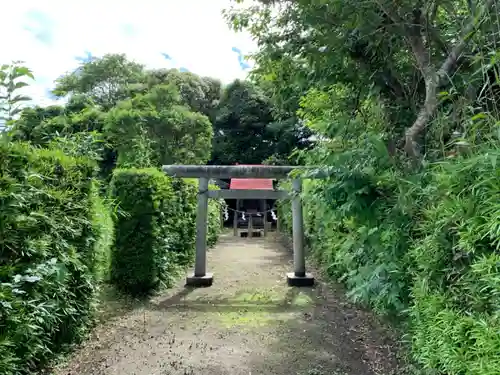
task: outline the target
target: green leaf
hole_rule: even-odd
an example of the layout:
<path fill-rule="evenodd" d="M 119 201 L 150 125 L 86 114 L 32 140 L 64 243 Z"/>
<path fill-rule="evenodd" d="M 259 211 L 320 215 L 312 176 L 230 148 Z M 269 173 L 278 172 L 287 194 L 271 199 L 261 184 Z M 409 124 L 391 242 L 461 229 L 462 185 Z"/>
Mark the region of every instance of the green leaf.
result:
<path fill-rule="evenodd" d="M 12 79 L 15 79 L 21 77 L 26 76 L 30 78 L 34 79 L 34 77 L 30 69 L 26 67 L 22 66 L 15 66 L 12 75 Z"/>
<path fill-rule="evenodd" d="M 484 113 L 479 113 L 471 117 L 471 120 L 474 121 L 481 119 L 483 119 L 487 118 L 486 114 Z"/>
<path fill-rule="evenodd" d="M 9 112 L 9 116 L 12 117 L 21 112 L 22 110 L 23 109 L 19 107 L 14 109 L 10 111 Z"/>
<path fill-rule="evenodd" d="M 14 89 L 19 89 L 24 87 L 29 86 L 29 84 L 25 82 L 21 81 L 20 82 L 16 82 L 14 85 Z"/>
<path fill-rule="evenodd" d="M 16 103 L 24 101 L 28 101 L 32 100 L 29 96 L 23 95 L 16 95 L 11 100 L 10 99 L 11 105 Z"/>

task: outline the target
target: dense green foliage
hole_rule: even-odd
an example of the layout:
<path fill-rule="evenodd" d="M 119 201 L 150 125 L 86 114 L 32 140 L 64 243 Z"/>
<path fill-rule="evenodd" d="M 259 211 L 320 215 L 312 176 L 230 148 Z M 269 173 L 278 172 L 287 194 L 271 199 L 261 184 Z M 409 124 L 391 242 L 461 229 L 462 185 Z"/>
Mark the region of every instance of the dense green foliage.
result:
<path fill-rule="evenodd" d="M 95 167 L 92 161 L 84 158 L 72 158 L 57 150 L 36 150 L 25 144 L 14 145 L 1 142 L 0 147 L 0 284 L 0 373 L 7 375 L 29 373 L 35 368 L 51 359 L 54 354 L 65 349 L 68 345 L 81 340 L 91 321 L 98 282 L 104 276 L 100 262 L 104 260 L 111 244 L 109 234 L 112 230 L 102 201 L 98 199 L 95 183 L 92 179 Z"/>
<path fill-rule="evenodd" d="M 167 85 L 165 86 L 156 86 L 145 94 L 138 94 L 132 99 L 121 102 L 107 114 L 105 129 L 110 138 L 110 142 L 115 145 L 118 153 L 117 164 L 121 167 L 130 167 L 148 164 L 152 166 L 177 163 L 194 164 L 204 163 L 209 159 L 212 135 L 212 127 L 208 118 L 200 113 L 191 111 L 180 104 L 179 94 L 175 86 Z M 137 157 L 142 154 L 146 159 L 142 160 Z"/>
<path fill-rule="evenodd" d="M 112 197 L 117 201 L 123 213 L 117 217 L 116 228 L 116 235 L 112 259 L 112 281 L 120 288 L 131 293 L 147 293 L 162 283 L 169 284 L 173 273 L 180 261 L 180 257 L 187 258 L 191 243 L 185 243 L 186 238 L 180 235 L 183 229 L 192 227 L 193 217 L 191 210 L 183 210 L 183 202 L 177 202 L 173 189 L 171 179 L 156 169 L 137 170 L 133 169 L 116 170 L 112 180 L 111 191 Z"/>
<path fill-rule="evenodd" d="M 176 238 L 180 229 L 184 228 L 193 218 L 189 211 L 180 211 L 178 202 L 174 202 L 175 196 L 170 178 L 156 169 L 144 170 L 127 169 L 115 171 L 111 184 L 111 196 L 118 202 L 123 214 L 117 217 L 116 228 L 116 235 L 112 258 L 112 270 L 111 279 L 119 287 L 131 293 L 141 293 L 148 292 L 156 287 L 161 283 L 169 283 L 173 270 L 179 262 L 177 258 L 184 255 L 186 251 L 180 238 Z M 181 215 L 186 215 L 186 221 L 182 220 Z"/>
<path fill-rule="evenodd" d="M 500 152 L 498 148 L 484 151 L 469 158 L 433 166 L 430 172 L 432 179 L 420 194 L 428 203 L 419 212 L 422 218 L 416 229 L 418 234 L 409 252 L 412 262 L 412 286 L 411 293 L 413 300 L 410 306 L 411 328 L 417 358 L 431 368 L 440 368 L 451 374 L 496 374 L 500 366 L 500 337 L 498 333 L 500 329 L 500 252 L 500 169 L 497 165 Z"/>
<path fill-rule="evenodd" d="M 415 358 L 429 369 L 437 369 L 446 374 L 496 374 L 499 367 L 500 338 L 497 333 L 500 328 L 498 308 L 500 261 L 499 253 L 500 169 L 497 165 L 500 149 L 489 149 L 474 156 L 431 165 L 419 175 L 405 176 L 394 171 L 389 164 L 377 167 L 371 163 L 382 160 L 375 147 L 371 151 L 367 143 L 364 154 L 367 165 L 346 164 L 346 159 L 334 170 L 336 175 L 326 181 L 306 183 L 303 195 L 306 215 L 307 241 L 314 255 L 325 267 L 330 276 L 345 283 L 353 300 L 370 306 L 380 313 L 389 314 L 401 320 L 410 332 Z M 291 227 L 290 204 L 283 204 L 279 212 L 289 231 Z"/>
<path fill-rule="evenodd" d="M 498 373 L 500 347 L 498 298 L 500 294 L 498 252 L 499 247 L 500 178 L 499 151 L 498 52 L 499 9 L 496 1 L 370 1 L 330 0 L 314 1 L 262 0 L 245 9 L 236 8 L 225 13 L 233 27 L 250 31 L 259 44 L 252 78 L 264 91 L 283 118 L 299 119 L 313 132 L 316 142 L 311 150 L 295 154 L 302 164 L 326 166 L 332 172 L 327 180 L 306 182 L 303 195 L 305 207 L 308 245 L 331 277 L 344 282 L 352 299 L 399 320 L 411 346 L 414 359 L 429 374 L 490 375 Z M 290 226 L 289 204 L 283 203 L 280 210 L 281 219 Z"/>
<path fill-rule="evenodd" d="M 222 210 L 226 203 L 223 199 L 209 199 L 208 208 L 208 216 L 207 239 L 207 247 L 213 247 L 217 242 L 222 231 L 223 227 L 223 219 L 221 215 Z M 216 185 L 209 185 L 209 190 L 215 190 L 219 189 Z"/>
<path fill-rule="evenodd" d="M 1 205 L 0 244 L 0 374 L 32 373 L 81 340 L 92 322 L 99 300 L 97 292 L 103 283 L 112 281 L 121 289 L 132 293 L 145 292 L 160 286 L 170 286 L 182 268 L 190 266 L 194 257 L 196 186 L 193 182 L 170 179 L 158 170 L 161 164 L 180 163 L 204 164 L 209 160 L 213 130 L 208 115 L 213 117 L 221 87 L 215 80 L 168 71 L 149 71 L 119 55 L 110 55 L 83 64 L 78 70 L 61 77 L 55 90 L 55 94 L 68 96 L 66 105 L 25 108 L 20 107 L 28 98 L 16 92 L 26 86 L 23 77 L 32 77 L 31 72 L 17 63 L 2 67 L 0 77 L 2 125 L 0 157 L 1 167 L 0 193 Z M 209 245 L 214 245 L 220 232 L 220 201 L 210 203 Z M 109 196 L 117 214 L 113 216 Z"/>
<path fill-rule="evenodd" d="M 161 286 L 170 286 L 178 276 L 178 271 L 187 266 L 194 260 L 194 254 L 197 188 L 191 181 L 175 180 L 156 169 L 150 169 L 120 169 L 115 171 L 111 185 L 111 194 L 122 212 L 116 219 L 116 234 L 112 257 L 111 279 L 118 288 L 131 294 L 146 294 Z M 215 244 L 221 228 L 219 202 L 211 202 L 208 224 L 208 246 Z"/>
<path fill-rule="evenodd" d="M 271 156 L 278 160 L 285 160 L 294 149 L 308 147 L 308 131 L 295 120 L 281 121 L 265 93 L 258 87 L 248 82 L 236 81 L 224 88 L 218 80 L 172 69 L 147 70 L 143 66 L 127 60 L 124 55 L 106 55 L 102 58 L 94 58 L 82 64 L 79 68 L 60 77 L 53 92 L 56 96 L 67 97 L 68 103 L 64 106 L 37 107 L 24 110 L 11 129 L 12 139 L 26 141 L 45 147 L 55 138 L 83 138 L 89 131 L 94 133 L 95 143 L 86 146 L 99 151 L 101 175 L 109 179 L 113 168 L 118 164 L 119 168 L 134 167 L 152 167 L 162 164 L 182 163 L 191 164 L 204 163 L 208 161 L 212 164 L 259 163 Z"/>
<path fill-rule="evenodd" d="M 310 145 L 308 139 L 310 132 L 306 129 L 302 128 L 292 119 L 281 121 L 275 118 L 271 101 L 259 87 L 249 82 L 243 82 L 237 80 L 226 87 L 221 98 L 214 124 L 214 134 L 212 164 L 227 165 L 238 164 L 259 164 L 269 158 L 287 160 L 289 155 L 297 148 L 303 149 Z"/>

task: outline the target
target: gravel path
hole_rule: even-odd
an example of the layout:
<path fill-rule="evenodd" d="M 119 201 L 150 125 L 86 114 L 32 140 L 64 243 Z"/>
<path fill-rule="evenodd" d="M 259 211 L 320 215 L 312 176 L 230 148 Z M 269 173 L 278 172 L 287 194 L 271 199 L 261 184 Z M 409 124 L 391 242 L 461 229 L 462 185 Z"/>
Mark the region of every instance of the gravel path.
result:
<path fill-rule="evenodd" d="M 182 280 L 177 287 L 155 298 L 147 304 L 116 314 L 96 329 L 92 338 L 55 374 L 110 375 L 161 375 L 165 374 L 182 375 L 200 374 L 207 375 L 367 375 L 399 373 L 392 348 L 396 347 L 386 331 L 367 313 L 359 310 L 347 303 L 341 290 L 335 291 L 318 282 L 315 288 L 290 288 L 286 286 L 285 273 L 292 270 L 290 252 L 274 239 L 237 239 L 226 233 L 215 248 L 208 253 L 208 269 L 214 273 L 214 285 L 209 288 L 193 289 L 184 287 Z"/>

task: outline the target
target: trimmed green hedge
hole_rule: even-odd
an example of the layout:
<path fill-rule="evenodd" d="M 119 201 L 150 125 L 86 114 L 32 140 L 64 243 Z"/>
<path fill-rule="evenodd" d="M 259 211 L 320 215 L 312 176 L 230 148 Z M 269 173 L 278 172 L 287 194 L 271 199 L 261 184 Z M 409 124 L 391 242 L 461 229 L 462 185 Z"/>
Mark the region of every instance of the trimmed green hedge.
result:
<path fill-rule="evenodd" d="M 110 232 L 109 221 L 103 219 L 107 214 L 105 208 L 97 198 L 97 190 L 92 178 L 96 168 L 92 162 L 84 158 L 74 158 L 66 156 L 60 151 L 36 150 L 27 145 L 2 143 L 0 147 L 0 354 L 0 373 L 6 375 L 31 373 L 51 360 L 56 354 L 65 350 L 72 344 L 81 340 L 91 322 L 98 282 L 101 277 L 98 263 L 104 256 L 110 239 L 101 233 Z"/>
<path fill-rule="evenodd" d="M 222 230 L 221 214 L 221 210 L 225 203 L 224 199 L 209 199 L 208 210 L 207 247 L 213 247 L 217 242 Z M 192 194 L 185 200 L 190 202 L 191 209 L 195 211 L 197 206 L 196 196 L 198 188 L 198 179 L 182 179 L 183 182 L 193 187 Z M 209 184 L 209 190 L 219 190 L 218 185 Z M 195 236 L 195 222 L 193 222 L 193 236 Z M 196 220 L 196 213 L 194 212 L 193 220 Z"/>
<path fill-rule="evenodd" d="M 111 279 L 118 289 L 134 295 L 147 294 L 162 286 L 171 286 L 181 270 L 192 263 L 194 256 L 197 187 L 195 182 L 170 178 L 157 169 L 119 169 L 114 172 L 111 187 L 111 195 L 118 204 L 120 211 L 116 218 L 116 235 L 112 255 Z M 219 211 L 218 206 L 210 203 L 209 246 L 215 243 L 220 230 L 220 215 L 212 212 Z"/>
<path fill-rule="evenodd" d="M 500 158 L 499 149 L 487 149 L 474 156 L 460 158 L 430 165 L 418 174 L 404 176 L 389 166 L 373 164 L 369 167 L 356 162 L 336 168 L 334 177 L 324 181 L 306 181 L 303 192 L 306 234 L 307 241 L 314 255 L 333 279 L 343 281 L 348 289 L 348 295 L 355 301 L 369 306 L 377 312 L 401 320 L 403 330 L 410 334 L 412 351 L 415 360 L 434 374 L 471 375 L 497 375 L 500 367 L 500 169 L 497 162 Z M 280 220 L 286 231 L 291 232 L 290 204 L 284 200 L 279 209 Z"/>

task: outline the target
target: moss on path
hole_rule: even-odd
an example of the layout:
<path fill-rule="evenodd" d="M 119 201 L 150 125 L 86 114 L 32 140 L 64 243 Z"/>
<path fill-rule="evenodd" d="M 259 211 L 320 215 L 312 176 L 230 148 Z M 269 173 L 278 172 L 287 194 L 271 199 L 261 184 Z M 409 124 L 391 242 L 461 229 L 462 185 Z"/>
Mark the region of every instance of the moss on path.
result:
<path fill-rule="evenodd" d="M 366 313 L 355 308 L 345 301 L 342 292 L 335 292 L 320 282 L 313 288 L 290 288 L 286 286 L 285 273 L 291 270 L 291 254 L 273 239 L 237 239 L 225 234 L 216 248 L 209 253 L 208 266 L 215 276 L 212 288 L 195 289 L 185 288 L 182 281 L 177 288 L 167 291 L 147 304 L 111 318 L 96 329 L 92 339 L 72 357 L 66 365 L 57 370 L 58 374 L 124 374 L 149 375 L 157 374 L 256 375 L 264 374 L 291 375 L 362 375 L 399 373 L 393 350 L 394 345 L 387 333 Z"/>

